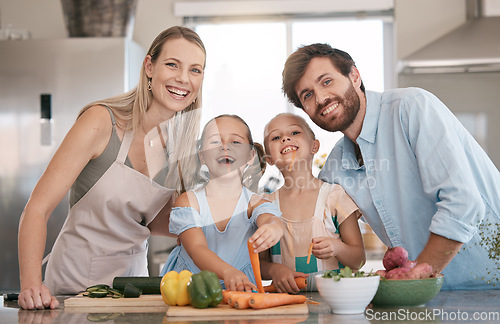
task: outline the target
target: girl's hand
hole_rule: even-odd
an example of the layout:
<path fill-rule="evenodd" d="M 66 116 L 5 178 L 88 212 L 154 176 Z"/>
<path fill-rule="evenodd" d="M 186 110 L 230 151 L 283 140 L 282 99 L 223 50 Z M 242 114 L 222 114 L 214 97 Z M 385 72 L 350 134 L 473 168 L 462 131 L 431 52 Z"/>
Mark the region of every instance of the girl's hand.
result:
<path fill-rule="evenodd" d="M 272 280 L 273 284 L 276 288 L 278 293 L 283 293 L 296 294 L 300 292 L 300 290 L 295 282 L 294 278 L 298 277 L 302 277 L 306 278 L 309 276 L 306 274 L 301 272 L 297 272 L 286 266 L 281 264 L 273 264 L 273 269 L 271 274 L 272 276 Z"/>
<path fill-rule="evenodd" d="M 53 309 L 59 307 L 59 301 L 53 296 L 51 294 L 49 290 L 46 286 L 42 284 L 41 286 L 35 286 L 22 290 L 18 297 L 18 303 L 21 308 L 26 309 L 42 309 L 49 308 Z"/>
<path fill-rule="evenodd" d="M 339 239 L 331 237 L 318 237 L 312 239 L 313 246 L 312 253 L 316 258 L 321 259 L 328 259 L 337 256 L 342 246 L 342 241 Z"/>
<path fill-rule="evenodd" d="M 257 290 L 257 287 L 252 283 L 250 281 L 246 275 L 241 271 L 232 267 L 223 272 L 223 279 L 226 290 L 235 291 L 241 291 L 252 292 L 252 290 Z"/>
<path fill-rule="evenodd" d="M 282 222 L 279 218 L 272 216 L 277 220 L 273 220 L 267 223 L 262 224 L 253 235 L 249 239 L 253 245 L 256 253 L 259 253 L 268 249 L 276 244 L 280 240 L 284 233 Z"/>

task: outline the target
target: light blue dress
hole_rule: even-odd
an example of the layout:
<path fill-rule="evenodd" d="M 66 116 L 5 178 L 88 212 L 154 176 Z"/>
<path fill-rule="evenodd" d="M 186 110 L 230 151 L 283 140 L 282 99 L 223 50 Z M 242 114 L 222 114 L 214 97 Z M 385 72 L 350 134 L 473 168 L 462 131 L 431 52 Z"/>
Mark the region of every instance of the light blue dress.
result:
<path fill-rule="evenodd" d="M 170 232 L 178 235 L 190 228 L 197 227 L 201 227 L 206 237 L 209 249 L 218 255 L 221 259 L 242 272 L 248 277 L 251 282 L 255 284 L 255 279 L 251 265 L 247 245 L 247 241 L 257 229 L 256 221 L 259 216 L 264 213 L 270 213 L 279 217 L 281 213 L 277 207 L 270 202 L 263 203 L 254 209 L 250 218 L 248 218 L 247 210 L 251 197 L 256 194 L 244 187 L 234 211 L 224 231 L 219 231 L 214 222 L 210 210 L 204 188 L 199 191 L 194 191 L 197 200 L 200 208 L 200 212 L 191 207 L 176 207 L 172 209 L 169 228 Z M 170 254 L 161 272 L 162 276 L 166 273 L 172 270 L 179 272 L 183 270 L 188 270 L 195 274 L 201 271 L 194 263 L 182 245 L 175 247 Z"/>

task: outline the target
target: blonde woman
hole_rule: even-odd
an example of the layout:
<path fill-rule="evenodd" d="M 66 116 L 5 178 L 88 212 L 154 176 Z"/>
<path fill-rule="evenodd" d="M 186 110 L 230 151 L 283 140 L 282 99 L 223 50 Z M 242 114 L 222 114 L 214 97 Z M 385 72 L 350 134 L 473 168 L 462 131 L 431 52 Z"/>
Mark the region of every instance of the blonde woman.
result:
<path fill-rule="evenodd" d="M 21 290 L 18 304 L 25 309 L 56 308 L 59 304 L 54 294 L 75 294 L 94 284 L 102 283 L 111 284 L 115 276 L 147 276 L 147 240 L 150 234 L 167 235 L 171 203 L 180 193 L 194 184 L 195 180 L 189 173 L 196 158 L 193 154 L 199 128 L 201 92 L 206 56 L 205 47 L 197 34 L 188 28 L 175 26 L 160 33 L 153 42 L 143 62 L 138 86 L 130 92 L 88 105 L 84 107 L 35 187 L 21 217 L 19 229 L 19 259 Z M 43 283 L 41 267 L 46 238 L 47 222 L 53 210 L 70 189 L 70 212 L 52 249 Z"/>

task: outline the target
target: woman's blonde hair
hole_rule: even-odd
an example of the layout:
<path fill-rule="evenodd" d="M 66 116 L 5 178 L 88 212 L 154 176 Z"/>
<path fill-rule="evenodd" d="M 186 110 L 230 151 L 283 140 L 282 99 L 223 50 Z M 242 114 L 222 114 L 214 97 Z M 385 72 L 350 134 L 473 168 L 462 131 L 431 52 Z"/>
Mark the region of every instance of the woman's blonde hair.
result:
<path fill-rule="evenodd" d="M 166 186 L 182 192 L 192 187 L 195 183 L 193 172 L 193 166 L 196 160 L 196 145 L 200 127 L 201 111 L 201 99 L 202 91 L 201 86 L 197 99 L 183 110 L 175 114 L 167 123 L 169 134 L 167 148 L 169 152 L 168 161 L 168 172 L 165 182 Z M 78 115 L 79 118 L 88 108 L 97 105 L 101 105 L 109 107 L 117 118 L 127 124 L 119 125 L 122 129 L 136 131 L 144 120 L 153 98 L 152 91 L 148 90 L 148 77 L 145 70 L 145 61 L 140 70 L 139 83 L 134 89 L 114 97 L 90 103 L 82 109 Z M 147 53 L 151 58 L 152 63 L 156 62 L 162 50 L 163 45 L 169 40 L 182 38 L 200 47 L 206 57 L 205 46 L 197 33 L 191 29 L 181 26 L 173 26 L 160 33 L 153 41 Z M 202 67 L 205 69 L 206 59 Z M 169 143 L 173 147 L 168 149 Z"/>

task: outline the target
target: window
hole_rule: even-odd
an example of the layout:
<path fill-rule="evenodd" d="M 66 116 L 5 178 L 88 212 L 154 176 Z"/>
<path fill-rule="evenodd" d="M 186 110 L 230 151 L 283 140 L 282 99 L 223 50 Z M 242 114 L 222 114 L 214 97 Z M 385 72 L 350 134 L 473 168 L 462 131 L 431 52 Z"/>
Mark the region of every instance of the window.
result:
<path fill-rule="evenodd" d="M 241 23 L 237 24 L 198 25 L 196 29 L 205 44 L 207 52 L 207 63 L 203 86 L 203 115 L 202 126 L 211 118 L 224 113 L 236 114 L 243 118 L 251 128 L 252 134 L 255 141 L 262 143 L 264 127 L 267 121 L 277 114 L 287 110 L 287 103 L 281 91 L 281 72 L 287 56 L 286 45 L 286 29 L 284 23 Z"/>
<path fill-rule="evenodd" d="M 322 18 L 306 20 L 220 23 L 203 22 L 193 25 L 204 42 L 207 50 L 207 64 L 203 88 L 203 125 L 211 118 L 224 113 L 236 114 L 242 117 L 250 126 L 254 140 L 261 143 L 263 139 L 263 130 L 267 122 L 278 113 L 289 111 L 304 116 L 315 132 L 321 144 L 317 157 L 328 154 L 336 143 L 343 135 L 339 133 L 329 133 L 314 125 L 302 111 L 288 103 L 281 90 L 282 70 L 287 57 L 300 46 L 317 42 L 326 43 L 350 53 L 355 61 L 367 90 L 384 91 L 385 76 L 390 75 L 394 68 L 384 66 L 384 56 L 391 55 L 387 50 L 393 47 L 387 45 L 388 40 L 384 39 L 384 29 L 391 26 L 382 18 L 351 19 L 345 18 L 330 19 Z M 270 168 L 265 179 L 280 173 Z"/>

